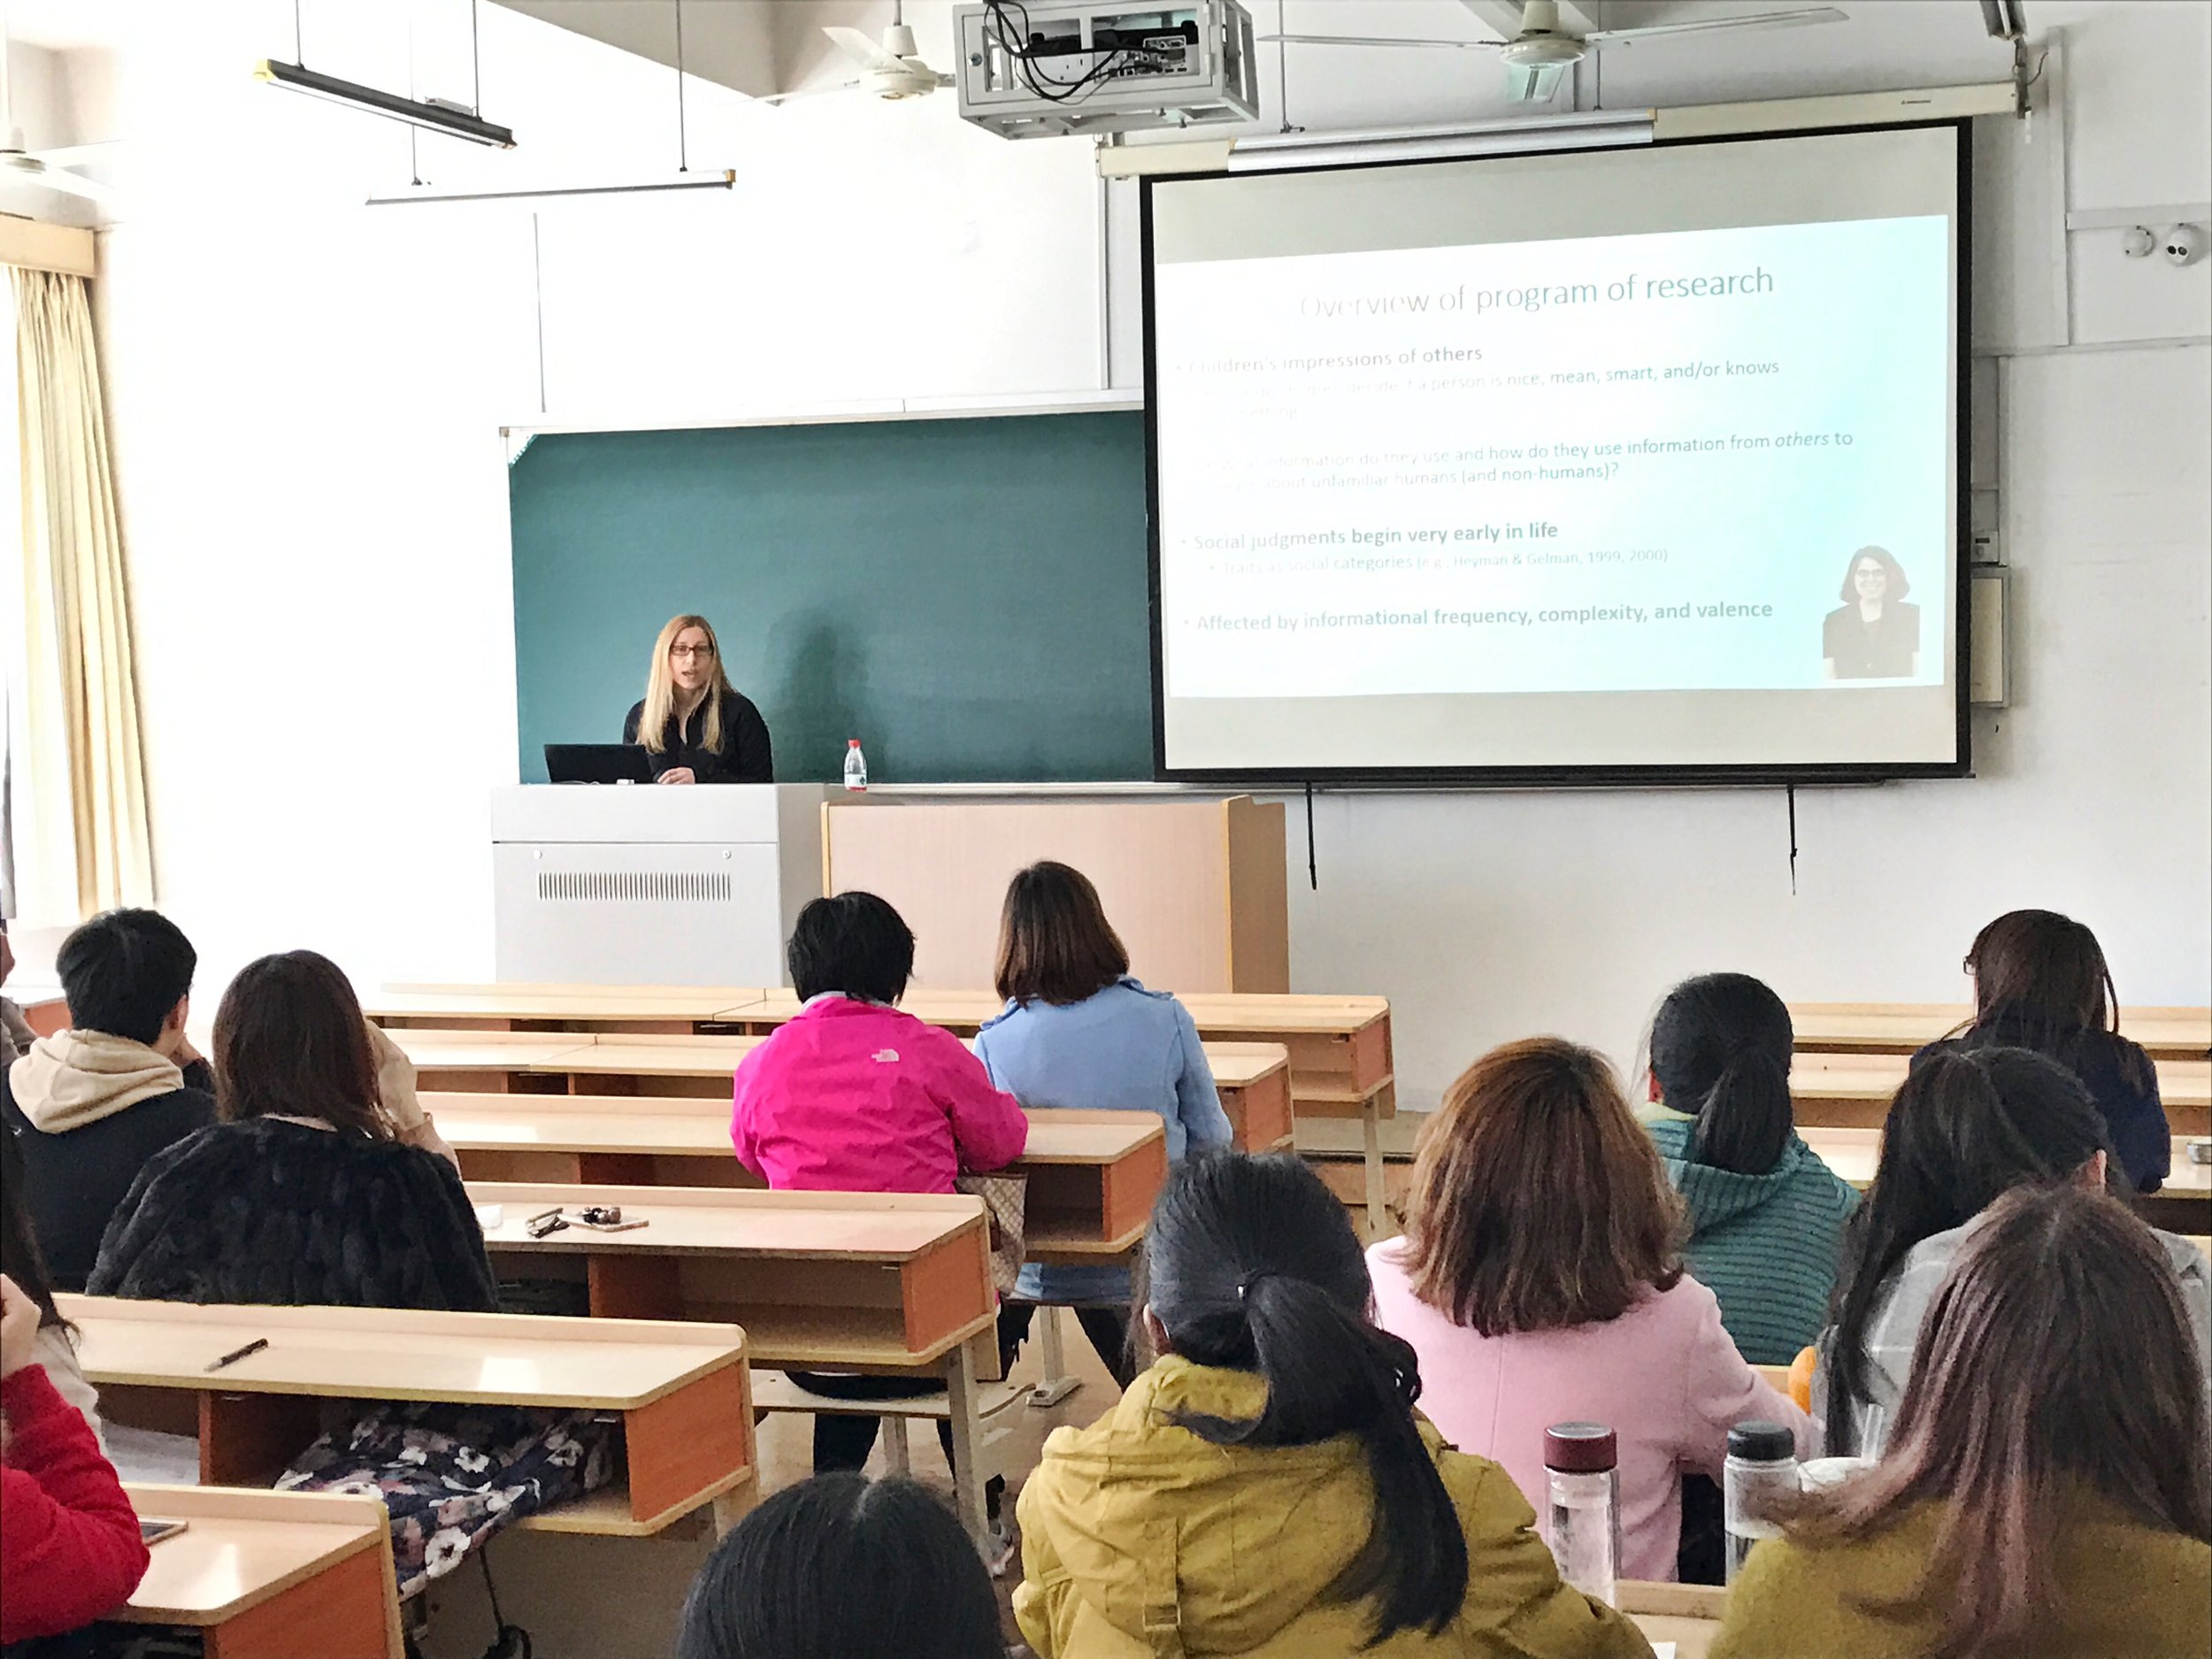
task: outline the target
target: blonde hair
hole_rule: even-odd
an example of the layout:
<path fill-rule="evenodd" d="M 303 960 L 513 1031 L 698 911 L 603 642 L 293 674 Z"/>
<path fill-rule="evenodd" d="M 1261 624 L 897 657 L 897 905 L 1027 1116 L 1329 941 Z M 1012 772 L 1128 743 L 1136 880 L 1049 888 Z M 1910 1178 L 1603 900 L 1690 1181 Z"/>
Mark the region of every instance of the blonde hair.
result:
<path fill-rule="evenodd" d="M 686 612 L 671 618 L 660 632 L 654 650 L 637 735 L 639 742 L 650 753 L 664 751 L 665 730 L 675 711 L 675 689 L 670 666 L 671 652 L 680 634 L 695 626 L 703 632 L 713 651 L 714 672 L 704 697 L 703 747 L 718 751 L 721 745 L 723 698 L 726 693 L 733 695 L 713 627 L 703 616 Z"/>

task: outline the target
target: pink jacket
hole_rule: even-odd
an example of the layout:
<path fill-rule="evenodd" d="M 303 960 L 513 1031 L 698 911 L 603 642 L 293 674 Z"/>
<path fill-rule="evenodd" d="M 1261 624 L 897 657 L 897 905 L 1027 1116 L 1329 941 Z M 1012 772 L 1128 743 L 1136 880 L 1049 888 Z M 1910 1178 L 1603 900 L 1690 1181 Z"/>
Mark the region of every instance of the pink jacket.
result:
<path fill-rule="evenodd" d="M 732 1141 L 738 1159 L 776 1189 L 949 1194 L 961 1170 L 994 1171 L 1018 1158 L 1025 1144 L 1028 1122 L 1015 1097 L 994 1088 L 984 1067 L 952 1034 L 887 1006 L 836 996 L 815 1001 L 743 1058 L 735 1073 Z"/>
<path fill-rule="evenodd" d="M 1508 1471 L 1540 1517 L 1548 1509 L 1548 1481 L 1541 1455 L 1544 1429 L 1563 1421 L 1594 1421 L 1614 1428 L 1618 1442 L 1624 1578 L 1674 1580 L 1680 1522 L 1680 1473 L 1686 1471 L 1720 1478 L 1728 1428 L 1746 1420 L 1773 1420 L 1794 1430 L 1801 1458 L 1818 1455 L 1811 1419 L 1751 1370 L 1724 1330 L 1713 1293 L 1687 1276 L 1611 1321 L 1567 1329 L 1486 1337 L 1456 1324 L 1415 1296 L 1401 1261 L 1402 1240 L 1390 1240 L 1368 1252 L 1379 1324 L 1416 1348 L 1423 1386 L 1418 1407 L 1460 1450 L 1491 1458 Z"/>

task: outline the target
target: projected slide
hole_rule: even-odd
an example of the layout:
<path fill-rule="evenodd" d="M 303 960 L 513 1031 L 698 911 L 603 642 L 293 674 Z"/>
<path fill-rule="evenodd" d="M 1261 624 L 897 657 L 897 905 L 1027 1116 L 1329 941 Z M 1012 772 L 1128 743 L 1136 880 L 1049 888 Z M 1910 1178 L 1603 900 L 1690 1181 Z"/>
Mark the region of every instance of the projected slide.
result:
<path fill-rule="evenodd" d="M 1236 251 L 1217 221 L 1175 258 L 1162 237 L 1152 272 L 1160 626 L 1168 766 L 1804 765 L 1950 760 L 1955 671 L 1955 213 L 1943 210 L 1441 242 L 1276 251 L 1286 238 L 1263 233 Z M 1417 192 L 1425 168 L 1377 170 L 1378 190 Z M 1435 242 L 1455 204 L 1406 216 Z M 1709 171 L 1715 152 L 1826 142 L 1703 147 L 1684 159 Z M 1586 173 L 1629 158 L 1544 157 Z"/>

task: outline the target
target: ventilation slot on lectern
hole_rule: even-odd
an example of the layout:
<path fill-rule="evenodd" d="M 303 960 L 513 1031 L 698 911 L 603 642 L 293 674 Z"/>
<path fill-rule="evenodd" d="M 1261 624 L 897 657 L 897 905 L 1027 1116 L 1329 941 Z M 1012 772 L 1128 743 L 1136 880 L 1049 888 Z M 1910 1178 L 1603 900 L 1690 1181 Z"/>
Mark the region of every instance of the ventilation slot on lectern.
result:
<path fill-rule="evenodd" d="M 733 885 L 729 872 L 539 872 L 536 895 L 541 902 L 593 903 L 671 903 L 730 902 Z"/>

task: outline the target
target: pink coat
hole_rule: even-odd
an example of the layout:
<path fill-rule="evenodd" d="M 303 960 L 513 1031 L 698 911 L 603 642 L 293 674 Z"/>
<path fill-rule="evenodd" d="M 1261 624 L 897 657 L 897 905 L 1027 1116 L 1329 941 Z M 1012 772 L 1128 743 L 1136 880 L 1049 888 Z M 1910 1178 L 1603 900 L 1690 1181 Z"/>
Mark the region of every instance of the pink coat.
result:
<path fill-rule="evenodd" d="M 1594 1421 L 1614 1428 L 1618 1440 L 1624 1578 L 1674 1580 L 1680 1523 L 1680 1474 L 1685 1471 L 1721 1477 L 1728 1428 L 1747 1420 L 1773 1420 L 1794 1430 L 1801 1458 L 1818 1455 L 1811 1419 L 1750 1369 L 1721 1325 L 1717 1300 L 1709 1290 L 1686 1276 L 1609 1323 L 1487 1338 L 1455 1323 L 1415 1296 L 1401 1261 L 1402 1240 L 1390 1240 L 1368 1252 L 1379 1325 L 1414 1346 L 1423 1385 L 1418 1407 L 1460 1450 L 1490 1458 L 1505 1467 L 1540 1517 L 1548 1509 L 1548 1480 L 1541 1456 L 1544 1430 L 1563 1421 Z"/>
<path fill-rule="evenodd" d="M 815 1001 L 744 1057 L 734 1074 L 732 1141 L 738 1159 L 776 1189 L 950 1194 L 960 1171 L 995 1171 L 1018 1157 L 1026 1143 L 1027 1120 L 1015 1097 L 994 1088 L 983 1064 L 953 1035 L 887 1006 L 836 997 Z"/>

